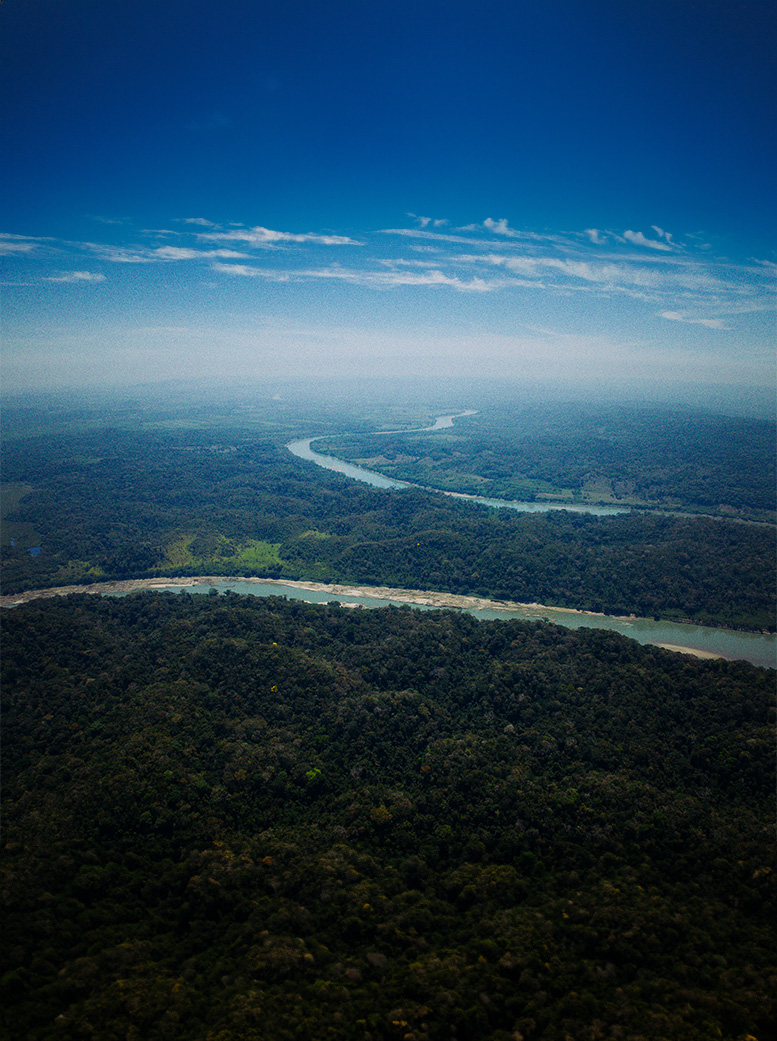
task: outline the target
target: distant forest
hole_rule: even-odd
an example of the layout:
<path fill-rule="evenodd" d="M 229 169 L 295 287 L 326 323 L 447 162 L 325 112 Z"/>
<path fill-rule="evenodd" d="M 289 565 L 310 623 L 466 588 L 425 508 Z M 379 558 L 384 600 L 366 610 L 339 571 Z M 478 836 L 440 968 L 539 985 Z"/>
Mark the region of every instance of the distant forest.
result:
<path fill-rule="evenodd" d="M 268 407 L 241 417 L 147 413 L 111 426 L 71 414 L 68 424 L 37 431 L 33 422 L 4 447 L 3 592 L 109 579 L 202 574 L 249 575 L 417 588 L 759 631 L 775 629 L 775 525 L 645 512 L 605 518 L 563 512 L 529 515 L 487 508 L 422 490 L 380 491 L 293 458 L 283 445 L 295 436 L 334 432 L 338 418 Z M 386 459 L 401 441 L 405 454 L 422 450 L 429 462 L 395 462 L 394 472 L 432 483 L 431 471 L 449 475 L 436 483 L 465 487 L 464 471 L 489 494 L 528 495 L 527 485 L 573 490 L 572 498 L 584 498 L 594 481 L 625 501 L 639 497 L 690 508 L 707 502 L 740 517 L 766 516 L 772 507 L 773 426 L 759 421 L 678 417 L 671 413 L 602 412 L 595 436 L 593 412 L 535 414 L 528 433 L 506 435 L 504 414 L 492 430 L 481 416 L 458 421 L 452 431 L 390 439 L 371 438 Z M 336 452 L 358 443 L 345 437 L 330 442 Z M 537 454 L 530 473 L 525 462 L 532 442 Z M 340 418 L 346 433 L 366 424 Z"/>
<path fill-rule="evenodd" d="M 457 419 L 452 428 L 429 433 L 420 431 L 397 434 L 361 434 L 322 440 L 315 447 L 398 478 L 432 487 L 506 499 L 658 508 L 775 521 L 777 482 L 774 423 L 763 420 L 684 411 L 571 404 L 561 408 L 526 404 L 512 407 L 494 406 L 482 413 Z"/>
<path fill-rule="evenodd" d="M 541 622 L 482 622 L 453 612 L 359 611 L 273 599 L 141 593 L 119 599 L 78 596 L 35 602 L 4 613 L 2 671 L 4 832 L 0 863 L 4 926 L 0 980 L 0 1022 L 7 1039 L 266 1041 L 338 1039 L 428 1041 L 774 1041 L 775 1036 L 774 687 L 774 673 L 741 663 L 702 662 L 595 630 L 570 631 Z M 230 456 L 186 452 L 192 471 Z M 158 507 L 162 517 L 185 486 L 179 479 Z M 347 494 L 324 482 L 321 496 Z"/>

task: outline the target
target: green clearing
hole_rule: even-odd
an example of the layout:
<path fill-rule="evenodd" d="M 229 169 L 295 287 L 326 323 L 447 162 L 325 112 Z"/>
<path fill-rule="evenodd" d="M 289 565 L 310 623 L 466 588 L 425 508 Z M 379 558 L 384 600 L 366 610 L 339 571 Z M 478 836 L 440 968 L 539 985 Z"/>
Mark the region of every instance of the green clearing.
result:
<path fill-rule="evenodd" d="M 239 551 L 236 558 L 237 562 L 257 567 L 263 567 L 273 565 L 280 565 L 282 561 L 279 555 L 280 543 L 270 543 L 260 540 L 249 540 Z"/>
<path fill-rule="evenodd" d="M 109 576 L 98 564 L 91 565 L 88 561 L 76 560 L 71 560 L 56 572 L 55 579 L 55 584 L 66 585 L 88 583 L 94 581 L 100 581 Z"/>
<path fill-rule="evenodd" d="M 231 572 L 239 566 L 250 570 L 281 566 L 283 562 L 279 555 L 280 544 L 254 539 L 232 539 L 217 533 L 206 532 L 182 535 L 165 546 L 165 557 L 162 569 L 167 565 L 176 568 L 202 568 L 211 563 L 222 568 L 228 563 Z"/>

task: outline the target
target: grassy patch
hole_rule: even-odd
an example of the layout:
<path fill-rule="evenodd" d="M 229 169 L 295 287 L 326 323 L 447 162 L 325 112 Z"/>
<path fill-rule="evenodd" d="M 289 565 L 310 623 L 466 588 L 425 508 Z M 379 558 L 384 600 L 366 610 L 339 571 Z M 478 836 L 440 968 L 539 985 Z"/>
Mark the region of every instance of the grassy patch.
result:
<path fill-rule="evenodd" d="M 280 545 L 253 539 L 231 539 L 216 533 L 184 534 L 165 547 L 165 564 L 175 568 L 227 567 L 231 573 L 239 568 L 258 569 L 282 565 L 278 552 Z"/>
<path fill-rule="evenodd" d="M 58 570 L 54 576 L 54 582 L 59 585 L 79 584 L 92 581 L 101 581 L 107 577 L 106 572 L 97 565 L 91 565 L 89 561 L 70 560 L 66 565 Z"/>
<path fill-rule="evenodd" d="M 195 537 L 194 535 L 184 535 L 170 543 L 165 548 L 165 562 L 170 564 L 175 567 L 187 566 L 194 563 L 194 558 L 190 551 L 189 547 Z"/>
<path fill-rule="evenodd" d="M 280 544 L 273 544 L 260 540 L 249 540 L 239 551 L 236 557 L 238 563 L 250 565 L 254 567 L 263 567 L 273 565 L 278 565 L 282 563 L 279 553 Z"/>

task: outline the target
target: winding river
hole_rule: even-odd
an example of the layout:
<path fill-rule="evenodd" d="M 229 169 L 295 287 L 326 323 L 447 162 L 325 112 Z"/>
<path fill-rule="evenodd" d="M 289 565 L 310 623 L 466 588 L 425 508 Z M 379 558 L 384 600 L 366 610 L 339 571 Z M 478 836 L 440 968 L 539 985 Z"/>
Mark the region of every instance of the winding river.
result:
<path fill-rule="evenodd" d="M 680 650 L 703 657 L 721 657 L 734 660 L 743 660 L 771 668 L 777 667 L 777 637 L 772 634 L 751 633 L 632 617 L 626 618 L 534 605 L 512 605 L 508 607 L 492 601 L 488 606 L 461 606 L 477 617 L 486 618 L 520 617 L 525 618 L 544 618 L 570 628 L 585 626 L 616 631 L 640 642 Z M 292 441 L 285 447 L 297 457 L 338 473 L 383 489 L 418 488 L 422 486 L 394 479 L 334 457 L 315 452 L 311 446 L 320 437 Z M 496 508 L 504 508 L 529 513 L 546 512 L 562 509 L 602 516 L 629 513 L 627 509 L 613 507 L 575 506 L 502 500 L 451 492 L 443 493 Z M 434 431 L 451 427 L 455 419 L 475 414 L 468 411 L 439 417 L 432 426 L 402 431 L 380 431 L 376 433 L 392 433 Z M 358 606 L 383 606 L 387 604 L 407 601 L 373 596 L 349 597 Z M 338 599 L 336 595 L 321 594 L 321 598 Z M 426 606 L 416 598 L 410 602 L 422 607 Z"/>
<path fill-rule="evenodd" d="M 458 492 L 428 488 L 424 486 L 387 477 L 374 471 L 347 462 L 336 457 L 315 452 L 311 446 L 314 441 L 322 440 L 324 436 L 292 441 L 285 446 L 293 455 L 327 469 L 382 489 L 396 489 L 419 488 L 428 491 L 436 491 L 453 498 L 463 499 L 494 508 L 503 508 L 525 513 L 538 513 L 559 510 L 605 516 L 627 513 L 628 509 L 617 507 L 566 505 L 496 499 Z M 439 417 L 432 426 L 401 430 L 379 431 L 374 434 L 385 434 L 431 432 L 451 427 L 454 419 L 476 414 L 472 409 L 461 413 Z"/>

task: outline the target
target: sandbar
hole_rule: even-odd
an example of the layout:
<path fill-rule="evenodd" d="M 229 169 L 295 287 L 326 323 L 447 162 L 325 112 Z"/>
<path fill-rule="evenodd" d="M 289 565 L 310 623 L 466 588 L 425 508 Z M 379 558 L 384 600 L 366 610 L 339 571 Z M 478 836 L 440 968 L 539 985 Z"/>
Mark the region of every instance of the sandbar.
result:
<path fill-rule="evenodd" d="M 718 653 L 669 643 L 657 643 L 655 646 L 675 652 L 687 654 L 704 659 L 719 659 L 724 657 Z"/>

